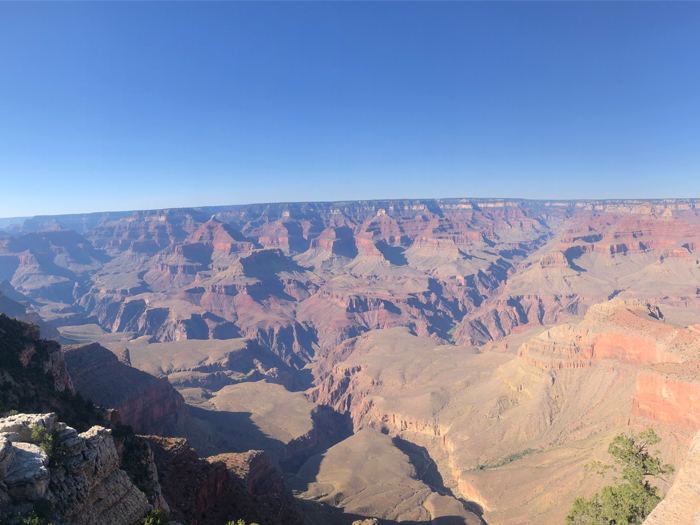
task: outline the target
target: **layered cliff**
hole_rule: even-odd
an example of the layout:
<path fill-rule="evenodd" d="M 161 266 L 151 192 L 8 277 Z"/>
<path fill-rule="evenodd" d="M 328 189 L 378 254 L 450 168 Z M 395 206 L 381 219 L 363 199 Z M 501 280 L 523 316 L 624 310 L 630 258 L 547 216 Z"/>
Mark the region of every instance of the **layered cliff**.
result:
<path fill-rule="evenodd" d="M 131 525 L 140 520 L 150 508 L 147 500 L 124 471 L 119 469 L 119 458 L 109 429 L 96 426 L 81 434 L 74 429 L 58 421 L 55 414 L 21 414 L 0 419 L 0 518 L 9 525 L 17 524 L 35 508 L 36 502 L 43 498 L 51 503 L 59 519 L 70 525 L 106 524 Z M 46 434 L 55 436 L 48 456 L 45 450 L 47 445 L 38 441 L 32 430 L 42 428 Z"/>
<path fill-rule="evenodd" d="M 530 364 L 543 368 L 574 368 L 590 366 L 594 360 L 615 359 L 623 363 L 646 364 L 665 362 L 683 362 L 695 359 L 700 355 L 700 343 L 694 330 L 664 322 L 661 310 L 644 301 L 616 299 L 590 307 L 582 322 L 577 325 L 565 324 L 555 326 L 522 345 L 517 354 Z"/>
<path fill-rule="evenodd" d="M 695 430 L 700 428 L 700 366 L 695 363 L 658 363 L 645 368 L 639 373 L 632 403 L 634 413 L 662 422 L 680 424 Z"/>

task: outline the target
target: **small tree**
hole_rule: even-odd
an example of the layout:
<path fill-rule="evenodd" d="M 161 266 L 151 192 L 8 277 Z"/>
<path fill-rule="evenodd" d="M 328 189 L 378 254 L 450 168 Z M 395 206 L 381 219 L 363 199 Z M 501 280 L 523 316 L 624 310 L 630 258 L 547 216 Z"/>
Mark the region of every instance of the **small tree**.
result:
<path fill-rule="evenodd" d="M 163 511 L 157 510 L 150 510 L 144 518 L 141 525 L 169 525 L 170 522 L 167 515 Z"/>
<path fill-rule="evenodd" d="M 615 466 L 604 466 L 599 462 L 592 464 L 599 474 L 603 475 L 610 468 L 622 473 L 622 478 L 616 478 L 614 486 L 606 486 L 587 500 L 581 497 L 575 499 L 572 508 L 566 518 L 566 525 L 640 525 L 662 499 L 657 488 L 650 484 L 649 478 L 659 478 L 674 471 L 674 467 L 669 464 L 663 464 L 658 457 L 658 450 L 651 453 L 650 448 L 661 441 L 652 428 L 648 428 L 637 436 L 633 431 L 629 437 L 623 434 L 618 434 L 608 448 L 608 452 L 613 458 Z"/>
<path fill-rule="evenodd" d="M 58 438 L 60 434 L 60 430 L 54 429 L 51 433 L 44 427 L 38 425 L 32 428 L 31 437 L 32 441 L 38 445 L 49 457 L 50 463 L 49 462 L 50 467 L 55 468 L 61 464 L 65 456 L 65 447 L 58 444 Z"/>

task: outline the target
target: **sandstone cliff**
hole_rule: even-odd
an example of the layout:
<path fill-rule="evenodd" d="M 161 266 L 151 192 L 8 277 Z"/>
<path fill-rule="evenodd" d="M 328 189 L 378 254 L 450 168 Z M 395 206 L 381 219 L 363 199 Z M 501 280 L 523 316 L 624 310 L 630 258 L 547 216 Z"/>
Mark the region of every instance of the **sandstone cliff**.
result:
<path fill-rule="evenodd" d="M 38 415 L 20 414 L 0 419 L 0 516 L 5 524 L 11 525 L 19 523 L 22 514 L 26 516 L 33 508 L 34 503 L 41 498 L 49 500 L 62 520 L 69 525 L 132 525 L 142 518 L 149 509 L 147 500 L 131 481 L 125 472 L 119 469 L 119 459 L 110 431 L 96 426 L 81 434 L 64 423 L 59 423 L 55 414 L 44 414 Z M 49 434 L 57 430 L 55 447 L 61 451 L 61 457 L 51 458 L 37 444 L 32 442 L 32 430 L 36 427 L 43 427 Z"/>
<path fill-rule="evenodd" d="M 658 363 L 644 368 L 638 375 L 632 405 L 634 413 L 661 422 L 684 425 L 695 431 L 700 427 L 700 366 L 695 363 Z"/>
<path fill-rule="evenodd" d="M 616 299 L 590 307 L 582 322 L 577 325 L 565 324 L 555 326 L 522 345 L 517 354 L 530 364 L 543 368 L 574 368 L 590 366 L 593 360 L 614 359 L 624 363 L 645 364 L 664 362 L 681 362 L 693 360 L 700 356 L 700 342 L 694 330 L 664 322 L 662 311 L 644 301 Z"/>

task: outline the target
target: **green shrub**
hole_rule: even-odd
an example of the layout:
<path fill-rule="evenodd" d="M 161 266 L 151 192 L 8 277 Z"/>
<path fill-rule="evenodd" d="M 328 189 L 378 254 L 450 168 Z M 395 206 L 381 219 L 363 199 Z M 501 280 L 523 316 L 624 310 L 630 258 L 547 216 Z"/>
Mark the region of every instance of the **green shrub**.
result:
<path fill-rule="evenodd" d="M 52 525 L 52 520 L 55 515 L 55 510 L 53 504 L 47 498 L 39 498 L 34 504 L 33 510 L 29 513 L 28 517 L 22 520 L 21 525 Z"/>
<path fill-rule="evenodd" d="M 165 512 L 156 510 L 151 510 L 145 517 L 142 522 L 143 525 L 169 525 L 170 522 Z"/>
<path fill-rule="evenodd" d="M 31 440 L 38 445 L 49 457 L 51 467 L 56 467 L 61 464 L 65 455 L 65 447 L 58 445 L 58 437 L 61 433 L 57 428 L 50 432 L 43 426 L 36 426 L 32 428 Z"/>
<path fill-rule="evenodd" d="M 621 472 L 623 478 L 616 478 L 614 486 L 606 486 L 587 500 L 581 496 L 575 499 L 572 508 L 566 518 L 566 525 L 640 525 L 662 499 L 657 488 L 651 485 L 648 478 L 659 478 L 674 471 L 674 466 L 667 464 L 662 464 L 657 451 L 651 454 L 649 447 L 659 444 L 660 440 L 651 427 L 638 435 L 633 432 L 629 437 L 622 434 L 616 436 L 607 451 L 613 458 L 615 466 L 604 466 L 598 462 L 593 465 L 601 476 L 610 468 Z"/>

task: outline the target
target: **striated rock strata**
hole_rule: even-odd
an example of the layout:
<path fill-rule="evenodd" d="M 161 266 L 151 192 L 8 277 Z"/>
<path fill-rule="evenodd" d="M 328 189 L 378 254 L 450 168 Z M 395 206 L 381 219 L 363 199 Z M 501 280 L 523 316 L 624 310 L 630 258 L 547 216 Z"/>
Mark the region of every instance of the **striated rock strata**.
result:
<path fill-rule="evenodd" d="M 678 364 L 674 363 L 662 363 L 649 366 L 639 373 L 632 403 L 634 413 L 657 421 L 684 425 L 694 430 L 700 428 L 700 365 L 691 363 Z"/>
<path fill-rule="evenodd" d="M 592 360 L 615 359 L 623 363 L 638 364 L 648 364 L 662 362 L 681 362 L 691 360 L 700 355 L 700 340 L 694 330 L 664 322 L 662 313 L 658 308 L 643 301 L 614 299 L 591 307 L 582 322 L 577 325 L 565 324 L 555 326 L 522 345 L 517 354 L 531 365 L 546 369 L 577 368 L 591 366 Z"/>
<path fill-rule="evenodd" d="M 32 510 L 34 502 L 40 498 L 46 498 L 53 504 L 59 517 L 69 525 L 133 525 L 145 515 L 149 507 L 147 500 L 131 481 L 125 472 L 119 469 L 119 459 L 110 430 L 96 426 L 81 434 L 64 423 L 59 423 L 55 414 L 20 414 L 0 419 L 0 515 L 2 522 L 11 525 L 20 523 L 20 513 L 25 514 Z M 31 442 L 32 428 L 44 427 L 49 434 L 57 430 L 56 446 L 64 453 L 62 458 L 52 460 L 37 444 Z"/>

